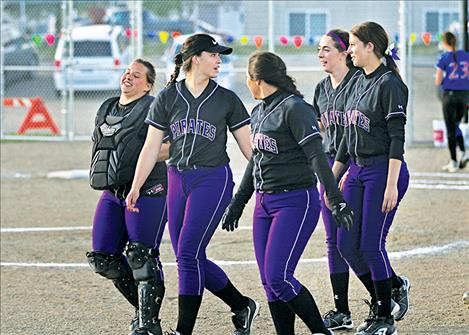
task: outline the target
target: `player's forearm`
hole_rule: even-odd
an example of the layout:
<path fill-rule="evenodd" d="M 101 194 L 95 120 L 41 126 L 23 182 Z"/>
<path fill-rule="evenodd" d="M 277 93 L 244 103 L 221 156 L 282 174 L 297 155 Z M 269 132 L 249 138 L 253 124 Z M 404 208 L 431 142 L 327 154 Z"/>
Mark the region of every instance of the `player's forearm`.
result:
<path fill-rule="evenodd" d="M 149 127 L 145 143 L 139 155 L 136 167 L 134 178 L 132 184 L 132 189 L 139 190 L 142 186 L 150 173 L 154 167 L 158 159 L 161 145 L 163 137 L 163 133 L 162 131 L 152 127 Z"/>
<path fill-rule="evenodd" d="M 248 125 L 246 125 L 236 130 L 232 133 L 236 140 L 241 151 L 247 160 L 250 160 L 252 153 L 252 148 L 250 142 L 250 129 Z"/>
<path fill-rule="evenodd" d="M 397 159 L 389 159 L 389 163 L 387 181 L 387 186 L 391 186 L 395 187 L 397 184 L 402 163 L 403 162 Z"/>
<path fill-rule="evenodd" d="M 169 152 L 170 144 L 166 143 L 163 143 L 161 146 L 157 161 L 164 161 L 168 159 L 169 157 Z"/>

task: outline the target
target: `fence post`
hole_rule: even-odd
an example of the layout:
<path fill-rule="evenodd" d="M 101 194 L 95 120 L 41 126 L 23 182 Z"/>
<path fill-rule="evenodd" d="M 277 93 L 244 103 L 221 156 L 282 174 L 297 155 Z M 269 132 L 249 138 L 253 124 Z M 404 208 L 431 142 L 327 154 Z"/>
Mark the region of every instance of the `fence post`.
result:
<path fill-rule="evenodd" d="M 3 67 L 4 61 L 4 41 L 5 40 L 1 39 L 0 52 L 0 95 L 1 101 L 3 102 L 4 97 L 4 71 Z M 2 102 L 0 108 L 0 138 L 4 138 L 4 113 L 3 104 Z M 3 19 L 4 14 L 3 12 L 4 2 L 0 0 L 0 17 L 2 17 Z"/>

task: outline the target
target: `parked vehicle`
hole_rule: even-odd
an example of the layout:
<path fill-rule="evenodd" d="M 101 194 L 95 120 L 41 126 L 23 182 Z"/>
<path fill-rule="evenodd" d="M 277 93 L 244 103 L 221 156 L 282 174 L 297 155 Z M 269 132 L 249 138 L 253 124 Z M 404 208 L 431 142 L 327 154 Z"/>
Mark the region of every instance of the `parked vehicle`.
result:
<path fill-rule="evenodd" d="M 16 81 L 30 78 L 35 74 L 34 67 L 39 66 L 39 57 L 36 48 L 31 41 L 27 38 L 15 27 L 11 24 L 2 24 L 1 38 L 4 46 L 4 76 L 5 86 L 10 85 Z M 26 66 L 30 69 L 12 70 L 8 69 L 9 66 Z"/>
<path fill-rule="evenodd" d="M 72 81 L 74 90 L 80 91 L 99 90 L 119 90 L 120 84 L 120 77 L 125 67 L 130 61 L 129 40 L 120 26 L 100 25 L 75 27 L 72 32 L 73 50 L 73 56 L 69 55 L 69 45 L 70 41 L 61 36 L 58 43 L 54 59 L 54 64 L 56 68 L 54 75 L 55 89 L 59 92 L 67 88 L 66 82 L 67 78 L 67 71 L 64 70 L 68 64 L 72 69 Z"/>
<path fill-rule="evenodd" d="M 235 90 L 235 72 L 233 62 L 235 56 L 231 55 L 220 55 L 222 60 L 218 77 L 214 79 L 222 86 L 231 90 Z M 174 58 L 177 53 L 179 53 L 186 38 L 191 35 L 180 35 L 172 40 L 172 44 L 166 50 L 163 56 L 163 60 L 166 65 L 166 78 L 168 82 L 174 70 Z M 214 37 L 217 42 L 221 44 L 225 44 L 225 43 L 220 35 L 210 34 L 210 36 Z M 184 74 L 181 70 L 178 80 L 182 79 L 184 78 Z"/>
<path fill-rule="evenodd" d="M 156 16 L 153 12 L 146 10 L 142 10 L 142 24 L 144 32 L 144 37 L 149 38 L 158 36 L 159 31 L 166 31 L 170 32 L 177 31 L 183 34 L 194 32 L 194 25 L 192 21 L 187 19 L 181 19 L 173 20 Z M 104 21 L 110 25 L 119 25 L 126 29 L 130 28 L 131 11 L 125 8 L 111 7 L 107 11 Z"/>

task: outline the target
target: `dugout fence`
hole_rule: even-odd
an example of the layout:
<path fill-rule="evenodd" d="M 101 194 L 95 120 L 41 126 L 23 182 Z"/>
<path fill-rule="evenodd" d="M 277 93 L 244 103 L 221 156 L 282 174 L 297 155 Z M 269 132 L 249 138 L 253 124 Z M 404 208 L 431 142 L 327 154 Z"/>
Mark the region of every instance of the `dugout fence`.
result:
<path fill-rule="evenodd" d="M 432 120 L 440 118 L 441 108 L 433 83 L 434 64 L 440 52 L 438 45 L 441 32 L 450 29 L 457 33 L 461 31 L 461 1 L 435 1 L 429 2 L 383 1 L 379 2 L 355 1 L 352 7 L 348 1 L 247 1 L 243 0 L 221 1 L 51 1 L 6 0 L 0 2 L 2 35 L 0 87 L 2 100 L 20 97 L 28 99 L 38 97 L 58 130 L 55 134 L 38 119 L 36 128 L 32 127 L 21 133 L 17 132 L 30 111 L 26 105 L 13 108 L 1 104 L 1 139 L 49 140 L 77 140 L 90 138 L 97 109 L 107 97 L 118 94 L 118 88 L 105 90 L 100 87 L 93 87 L 93 80 L 88 78 L 90 89 L 81 90 L 76 82 L 82 73 L 96 71 L 96 64 L 78 64 L 79 43 L 71 38 L 75 28 L 98 24 L 107 24 L 122 27 L 124 39 L 119 40 L 119 48 L 125 49 L 129 58 L 144 57 L 155 63 L 157 70 L 156 92 L 163 87 L 172 68 L 171 53 L 179 36 L 196 32 L 206 32 L 221 36 L 235 51 L 225 65 L 228 69 L 230 86 L 241 98 L 249 110 L 255 103 L 245 86 L 245 70 L 249 54 L 256 50 L 269 50 L 278 53 L 286 62 L 290 73 L 307 100 L 311 102 L 316 84 L 325 76 L 317 61 L 317 44 L 321 35 L 333 28 L 350 29 L 354 24 L 367 20 L 373 20 L 383 25 L 392 39 L 402 47 L 400 67 L 411 93 L 409 109 L 408 140 L 415 142 L 429 142 L 433 141 Z M 61 37 L 72 40 L 67 46 L 62 58 L 55 59 Z M 126 65 L 122 58 L 103 71 L 122 72 Z M 91 45 L 82 52 L 92 54 L 98 49 Z M 61 85 L 57 78 L 62 78 Z"/>

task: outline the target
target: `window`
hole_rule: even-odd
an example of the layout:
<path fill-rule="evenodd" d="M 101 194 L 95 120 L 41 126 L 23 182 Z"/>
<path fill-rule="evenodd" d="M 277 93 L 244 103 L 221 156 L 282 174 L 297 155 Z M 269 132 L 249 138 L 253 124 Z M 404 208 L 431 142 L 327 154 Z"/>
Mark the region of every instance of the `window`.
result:
<path fill-rule="evenodd" d="M 314 37 L 324 35 L 326 32 L 327 27 L 325 26 L 327 25 L 326 20 L 327 19 L 326 14 L 322 13 L 317 13 L 319 14 L 311 14 L 310 17 L 310 35 Z"/>
<path fill-rule="evenodd" d="M 289 26 L 290 24 L 289 31 L 291 36 L 296 35 L 300 35 L 305 36 L 306 34 L 305 28 L 305 23 L 306 15 L 301 13 L 290 13 L 289 20 Z"/>
<path fill-rule="evenodd" d="M 290 36 L 297 35 L 305 36 L 306 38 L 315 37 L 315 38 L 324 34 L 327 32 L 327 13 L 319 12 L 312 13 L 289 13 L 289 32 Z"/>
<path fill-rule="evenodd" d="M 74 57 L 112 57 L 112 52 L 111 45 L 110 41 L 78 41 L 74 43 Z"/>
<path fill-rule="evenodd" d="M 434 10 L 429 10 L 425 12 L 424 31 L 429 32 L 432 34 L 437 34 L 444 31 L 449 29 L 450 25 L 454 22 L 459 22 L 459 14 L 457 11 L 441 10 L 436 9 Z"/>

